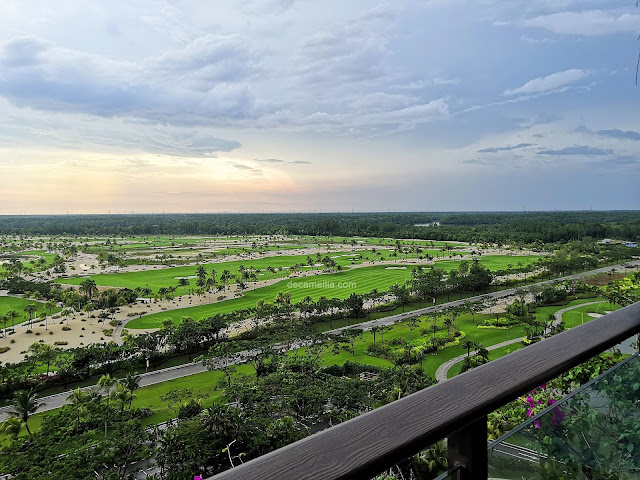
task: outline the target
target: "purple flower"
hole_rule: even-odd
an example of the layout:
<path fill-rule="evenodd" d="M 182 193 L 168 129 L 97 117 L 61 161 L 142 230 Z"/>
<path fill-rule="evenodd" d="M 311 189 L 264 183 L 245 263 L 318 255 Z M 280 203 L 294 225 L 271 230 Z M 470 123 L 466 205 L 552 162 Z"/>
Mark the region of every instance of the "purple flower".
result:
<path fill-rule="evenodd" d="M 557 409 L 552 410 L 552 414 L 551 427 L 555 427 L 561 423 L 564 419 L 565 415 L 564 411 L 560 408 L 555 408 Z"/>
<path fill-rule="evenodd" d="M 530 417 L 533 417 L 534 416 L 533 412 L 531 408 L 530 407 L 527 411 L 527 415 Z"/>
<path fill-rule="evenodd" d="M 556 403 L 556 400 L 555 399 L 551 399 L 548 401 L 548 405 L 552 405 Z"/>
<path fill-rule="evenodd" d="M 535 420 L 534 421 L 534 427 L 537 429 L 541 428 L 542 424 L 541 425 L 541 420 L 539 419 Z"/>

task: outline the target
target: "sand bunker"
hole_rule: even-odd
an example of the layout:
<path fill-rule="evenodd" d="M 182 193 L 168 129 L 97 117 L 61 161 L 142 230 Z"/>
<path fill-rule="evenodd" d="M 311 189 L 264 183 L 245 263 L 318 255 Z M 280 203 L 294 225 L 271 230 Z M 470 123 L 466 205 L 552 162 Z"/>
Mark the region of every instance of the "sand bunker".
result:
<path fill-rule="evenodd" d="M 385 269 L 397 269 L 399 270 L 408 268 L 405 266 L 400 267 L 388 266 L 390 267 L 385 267 Z"/>

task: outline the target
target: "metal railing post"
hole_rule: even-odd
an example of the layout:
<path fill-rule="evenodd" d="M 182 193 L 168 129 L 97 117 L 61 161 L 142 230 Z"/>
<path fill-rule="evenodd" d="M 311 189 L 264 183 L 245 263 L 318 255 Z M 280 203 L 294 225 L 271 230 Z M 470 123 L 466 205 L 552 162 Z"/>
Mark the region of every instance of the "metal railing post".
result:
<path fill-rule="evenodd" d="M 484 480 L 488 478 L 487 422 L 487 416 L 482 416 L 481 418 L 449 435 L 447 440 L 448 458 L 448 469 L 454 479 L 459 480 Z"/>

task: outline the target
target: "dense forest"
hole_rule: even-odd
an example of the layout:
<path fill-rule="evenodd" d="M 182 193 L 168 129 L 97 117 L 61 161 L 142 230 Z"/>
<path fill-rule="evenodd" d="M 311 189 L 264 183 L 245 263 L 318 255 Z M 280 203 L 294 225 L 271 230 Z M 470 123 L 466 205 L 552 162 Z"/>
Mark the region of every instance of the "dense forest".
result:
<path fill-rule="evenodd" d="M 168 214 L 31 216 L 0 216 L 0 234 L 89 235 L 221 235 L 280 234 L 299 235 L 364 236 L 502 243 L 564 242 L 574 240 L 609 238 L 638 241 L 640 234 L 640 211 L 609 211 L 605 212 L 582 211 L 578 212 L 543 212 L 385 213 L 265 214 Z M 432 224 L 432 226 L 416 226 L 416 224 Z"/>

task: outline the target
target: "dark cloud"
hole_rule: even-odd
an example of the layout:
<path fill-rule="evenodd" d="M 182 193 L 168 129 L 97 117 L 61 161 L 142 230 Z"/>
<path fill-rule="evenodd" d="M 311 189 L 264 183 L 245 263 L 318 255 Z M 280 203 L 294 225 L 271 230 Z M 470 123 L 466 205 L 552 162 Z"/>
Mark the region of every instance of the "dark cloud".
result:
<path fill-rule="evenodd" d="M 297 161 L 292 161 L 287 163 L 294 164 L 301 164 L 299 165 L 306 164 L 310 164 L 313 162 L 307 161 L 295 160 Z"/>
<path fill-rule="evenodd" d="M 502 151 L 507 151 L 533 146 L 533 144 L 527 143 L 522 143 L 515 145 L 511 146 L 495 147 L 491 147 L 476 151 L 479 153 L 494 153 Z"/>
<path fill-rule="evenodd" d="M 244 119 L 254 117 L 255 100 L 247 82 L 259 69 L 259 56 L 250 47 L 246 39 L 238 35 L 223 36 L 207 35 L 197 39 L 181 49 L 169 50 L 162 55 L 139 62 L 118 61 L 57 46 L 50 42 L 34 37 L 17 37 L 0 46 L 0 94 L 15 104 L 43 110 L 89 114 L 106 117 L 116 116 L 141 118 L 160 123 L 181 124 L 191 122 L 213 124 L 225 119 Z"/>
<path fill-rule="evenodd" d="M 229 165 L 235 168 L 243 170 L 256 171 L 256 170 L 259 171 L 259 169 L 255 169 L 255 168 L 240 164 L 236 163 L 229 163 Z"/>
<path fill-rule="evenodd" d="M 617 129 L 609 129 L 599 130 L 595 131 L 583 125 L 581 125 L 573 131 L 579 133 L 584 133 L 598 136 L 607 138 L 611 138 L 621 140 L 625 140 L 640 141 L 640 133 L 635 131 L 625 131 Z"/>
<path fill-rule="evenodd" d="M 573 147 L 566 147 L 562 149 L 558 150 L 545 150 L 537 152 L 538 155 L 556 155 L 560 156 L 567 155 L 585 155 L 589 156 L 594 155 L 609 155 L 613 153 L 613 151 L 609 149 L 606 150 L 587 146 L 575 146 Z"/>

